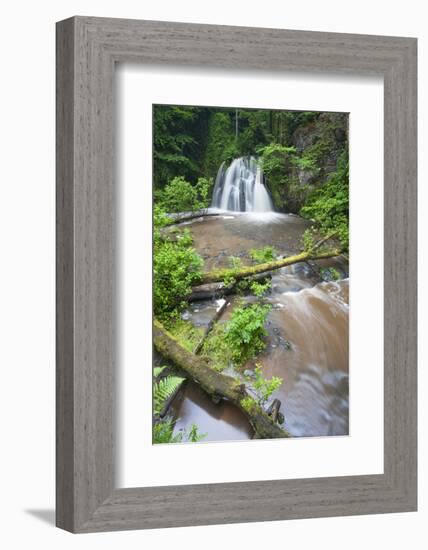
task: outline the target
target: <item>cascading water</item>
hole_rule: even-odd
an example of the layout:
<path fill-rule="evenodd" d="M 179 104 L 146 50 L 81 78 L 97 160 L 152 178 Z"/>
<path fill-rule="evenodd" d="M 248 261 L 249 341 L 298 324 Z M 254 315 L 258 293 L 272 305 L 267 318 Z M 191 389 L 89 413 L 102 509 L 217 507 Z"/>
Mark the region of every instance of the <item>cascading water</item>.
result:
<path fill-rule="evenodd" d="M 224 161 L 219 169 L 216 179 L 211 206 L 223 210 L 247 212 L 270 212 L 274 210 L 272 200 L 264 182 L 264 177 L 263 172 L 255 157 L 250 156 L 237 158 L 233 160 L 229 167 L 226 170 Z"/>

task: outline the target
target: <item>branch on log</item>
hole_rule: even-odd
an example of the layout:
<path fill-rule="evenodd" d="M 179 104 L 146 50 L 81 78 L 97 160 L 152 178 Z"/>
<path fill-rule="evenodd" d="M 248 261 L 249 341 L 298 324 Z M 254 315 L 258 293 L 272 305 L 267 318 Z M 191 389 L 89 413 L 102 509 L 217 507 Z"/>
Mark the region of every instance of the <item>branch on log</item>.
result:
<path fill-rule="evenodd" d="M 193 352 L 195 355 L 199 354 L 205 341 L 207 337 L 214 327 L 215 323 L 218 321 L 229 304 L 226 300 L 223 300 L 216 311 L 215 315 L 213 317 L 209 322 L 203 335 L 199 342 L 196 346 Z"/>
<path fill-rule="evenodd" d="M 266 412 L 272 419 L 275 422 L 283 423 L 284 419 L 284 418 L 281 412 L 280 413 L 281 402 L 280 400 L 275 398 L 270 405 L 266 410 Z"/>
<path fill-rule="evenodd" d="M 217 372 L 212 366 L 211 360 L 207 357 L 198 356 L 191 353 L 181 346 L 177 340 L 165 329 L 159 321 L 155 320 L 153 328 L 153 338 L 155 347 L 159 353 L 177 365 L 190 378 L 200 385 L 203 390 L 211 396 L 220 396 L 226 399 L 242 410 L 249 420 L 259 438 L 280 438 L 289 437 L 288 433 L 272 420 L 266 413 L 247 392 L 244 384 L 227 375 Z M 246 405 L 250 400 L 250 406 Z"/>
<path fill-rule="evenodd" d="M 310 260 L 317 260 L 335 257 L 340 255 L 341 251 L 337 249 L 317 253 L 313 248 L 311 251 L 305 251 L 298 254 L 277 260 L 260 264 L 253 266 L 247 266 L 238 270 L 230 269 L 216 270 L 203 274 L 200 284 L 203 285 L 220 282 L 227 278 L 232 278 L 237 281 L 247 277 L 251 277 L 262 273 L 266 273 L 283 267 Z"/>
<path fill-rule="evenodd" d="M 337 236 L 337 231 L 331 233 L 317 241 L 312 248 L 312 251 L 319 249 L 324 243 L 333 238 Z"/>

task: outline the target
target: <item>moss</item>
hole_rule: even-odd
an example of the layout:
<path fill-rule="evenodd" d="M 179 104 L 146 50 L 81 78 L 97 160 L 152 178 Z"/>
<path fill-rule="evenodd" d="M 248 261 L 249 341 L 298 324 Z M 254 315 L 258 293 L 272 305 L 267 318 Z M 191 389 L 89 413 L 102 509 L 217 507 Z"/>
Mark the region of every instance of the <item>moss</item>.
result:
<path fill-rule="evenodd" d="M 244 411 L 251 415 L 255 413 L 259 408 L 259 407 L 255 400 L 249 396 L 247 394 L 247 396 L 242 399 L 241 398 L 240 404 Z"/>
<path fill-rule="evenodd" d="M 194 327 L 191 322 L 180 319 L 176 319 L 168 328 L 171 335 L 175 337 L 176 341 L 189 351 L 192 352 L 195 348 L 203 336 L 204 330 L 200 327 Z"/>
<path fill-rule="evenodd" d="M 225 340 L 225 324 L 216 324 L 211 332 L 206 339 L 202 348 L 202 354 L 210 358 L 213 367 L 217 372 L 221 372 L 228 367 L 232 360 L 232 356 L 231 351 Z"/>

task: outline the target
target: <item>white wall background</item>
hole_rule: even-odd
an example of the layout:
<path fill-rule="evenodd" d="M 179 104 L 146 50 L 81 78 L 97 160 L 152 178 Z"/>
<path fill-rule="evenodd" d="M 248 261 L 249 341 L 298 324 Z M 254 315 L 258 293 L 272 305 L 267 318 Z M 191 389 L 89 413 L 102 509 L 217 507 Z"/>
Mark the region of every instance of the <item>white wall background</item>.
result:
<path fill-rule="evenodd" d="M 0 116 L 1 156 L 0 245 L 0 319 L 2 383 L 0 387 L 1 454 L 0 539 L 3 548 L 35 547 L 44 549 L 151 548 L 228 548 L 234 543 L 249 550 L 275 546 L 293 548 L 359 549 L 363 544 L 375 549 L 379 545 L 391 550 L 406 547 L 417 549 L 426 547 L 426 523 L 428 519 L 428 488 L 426 470 L 422 466 L 428 462 L 427 429 L 428 406 L 425 397 L 428 375 L 424 369 L 420 370 L 419 386 L 420 400 L 420 508 L 419 513 L 347 518 L 338 518 L 241 525 L 188 528 L 140 532 L 112 533 L 74 536 L 53 528 L 54 484 L 54 92 L 54 22 L 74 14 L 314 30 L 414 36 L 419 38 L 420 151 L 427 151 L 428 93 L 427 71 L 428 55 L 428 35 L 424 2 L 412 0 L 406 2 L 361 0 L 346 2 L 342 0 L 310 0 L 287 2 L 268 0 L 258 3 L 247 0 L 201 2 L 196 0 L 150 0 L 145 2 L 104 0 L 34 1 L 16 0 L 2 6 L 0 35 L 2 58 Z M 420 152 L 420 246 L 427 229 L 425 210 L 428 194 L 424 183 L 428 175 L 426 160 Z M 420 252 L 420 281 L 428 279 L 426 254 Z M 420 307 L 420 341 L 428 329 L 426 312 Z M 427 283 L 418 289 L 422 304 L 427 302 Z M 428 352 L 420 347 L 420 365 L 427 364 Z"/>

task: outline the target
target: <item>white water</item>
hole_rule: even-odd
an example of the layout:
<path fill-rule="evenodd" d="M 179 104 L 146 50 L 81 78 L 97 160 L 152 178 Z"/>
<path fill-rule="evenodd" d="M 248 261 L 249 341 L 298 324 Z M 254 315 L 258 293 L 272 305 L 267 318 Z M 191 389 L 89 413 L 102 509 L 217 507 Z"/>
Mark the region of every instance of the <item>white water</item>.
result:
<path fill-rule="evenodd" d="M 268 191 L 264 183 L 264 175 L 259 165 L 254 157 L 241 157 L 233 160 L 229 167 L 225 171 L 225 162 L 220 167 L 216 179 L 211 206 L 222 210 L 226 210 L 238 212 L 271 212 L 274 210 L 272 200 Z"/>

